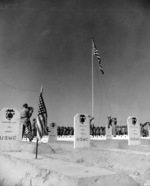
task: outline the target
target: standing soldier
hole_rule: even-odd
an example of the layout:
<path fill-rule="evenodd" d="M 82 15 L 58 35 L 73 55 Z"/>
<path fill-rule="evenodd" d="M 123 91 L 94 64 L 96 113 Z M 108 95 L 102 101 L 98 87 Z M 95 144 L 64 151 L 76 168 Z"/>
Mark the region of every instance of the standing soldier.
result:
<path fill-rule="evenodd" d="M 117 122 L 117 118 L 112 118 L 112 122 L 113 120 L 112 125 L 112 131 L 113 137 L 116 137 L 116 128 Z"/>
<path fill-rule="evenodd" d="M 25 128 L 28 126 L 29 122 L 29 110 L 28 105 L 26 102 L 25 105 L 24 103 L 20 112 L 20 122 L 22 126 L 22 139 L 25 133 Z"/>
<path fill-rule="evenodd" d="M 31 129 L 31 125 L 30 118 L 32 114 L 31 113 L 30 108 L 29 108 L 27 103 L 23 104 L 23 106 L 20 112 L 20 122 L 22 126 L 22 139 L 25 134 L 29 139 L 29 141 L 32 141 L 33 137 L 32 136 Z"/>
<path fill-rule="evenodd" d="M 111 125 L 112 127 L 112 120 L 111 116 L 107 116 L 108 120 L 108 124 L 107 126 L 109 129 Z"/>

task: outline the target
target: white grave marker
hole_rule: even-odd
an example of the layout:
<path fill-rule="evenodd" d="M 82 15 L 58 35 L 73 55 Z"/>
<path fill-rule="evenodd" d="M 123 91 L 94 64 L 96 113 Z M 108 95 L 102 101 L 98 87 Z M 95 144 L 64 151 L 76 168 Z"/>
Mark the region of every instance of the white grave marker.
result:
<path fill-rule="evenodd" d="M 110 125 L 111 126 L 107 125 L 106 126 L 106 139 L 112 139 L 112 126 Z"/>
<path fill-rule="evenodd" d="M 12 108 L 5 108 L 0 111 L 0 151 L 18 151 L 19 149 L 19 144 L 20 136 L 22 132 L 23 131 L 19 131 L 23 128 L 20 127 L 20 114 L 16 109 Z"/>
<path fill-rule="evenodd" d="M 50 123 L 48 127 L 48 143 L 55 142 L 57 141 L 57 124 L 55 123 Z"/>
<path fill-rule="evenodd" d="M 90 123 L 88 115 L 84 114 L 77 114 L 74 118 L 74 148 L 77 148 L 90 147 Z"/>
<path fill-rule="evenodd" d="M 129 116 L 127 120 L 128 130 L 128 145 L 140 145 L 141 143 L 140 130 L 140 126 L 139 122 L 137 118 L 133 116 Z"/>

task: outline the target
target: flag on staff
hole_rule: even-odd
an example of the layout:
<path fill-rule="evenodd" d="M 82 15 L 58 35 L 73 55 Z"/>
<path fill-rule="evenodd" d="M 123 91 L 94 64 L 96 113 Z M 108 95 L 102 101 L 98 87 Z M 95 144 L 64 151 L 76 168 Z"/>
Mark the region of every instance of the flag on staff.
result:
<path fill-rule="evenodd" d="M 33 139 L 32 133 L 26 125 L 25 132 L 25 134 L 28 139 L 29 137 L 29 141 L 32 141 Z"/>
<path fill-rule="evenodd" d="M 41 139 L 43 135 L 47 135 L 48 134 L 47 129 L 47 112 L 43 97 L 42 92 L 43 94 L 43 90 L 41 87 L 41 90 L 39 98 L 38 110 L 37 123 L 37 136 L 40 140 Z"/>
<path fill-rule="evenodd" d="M 96 56 L 98 61 L 100 70 L 101 70 L 102 74 L 104 74 L 103 68 L 102 67 L 101 60 L 98 50 L 94 41 L 94 39 L 92 39 L 92 54 Z"/>

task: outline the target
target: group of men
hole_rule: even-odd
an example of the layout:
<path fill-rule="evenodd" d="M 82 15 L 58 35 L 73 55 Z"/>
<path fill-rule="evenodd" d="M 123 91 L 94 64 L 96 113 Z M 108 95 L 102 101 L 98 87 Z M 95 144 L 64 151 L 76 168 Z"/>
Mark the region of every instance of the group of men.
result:
<path fill-rule="evenodd" d="M 33 107 L 29 107 L 27 103 L 25 103 L 25 105 L 24 103 L 20 112 L 20 122 L 22 126 L 22 139 L 25 136 L 29 138 L 29 142 L 30 140 L 31 142 L 36 135 L 36 119 L 34 118 L 31 123 L 31 120 L 30 120 L 33 113 L 34 109 Z"/>

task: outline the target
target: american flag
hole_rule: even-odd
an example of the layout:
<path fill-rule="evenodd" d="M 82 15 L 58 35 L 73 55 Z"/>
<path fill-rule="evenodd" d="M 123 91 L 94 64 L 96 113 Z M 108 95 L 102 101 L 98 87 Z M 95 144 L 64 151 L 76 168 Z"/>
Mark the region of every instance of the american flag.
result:
<path fill-rule="evenodd" d="M 47 127 L 47 112 L 46 108 L 42 94 L 43 93 L 43 89 L 41 87 L 41 90 L 39 98 L 38 110 L 37 123 L 37 136 L 40 140 L 41 139 L 43 135 L 47 135 L 48 134 Z"/>
<path fill-rule="evenodd" d="M 94 54 L 97 58 L 99 65 L 100 71 L 101 69 L 102 74 L 104 74 L 103 68 L 102 67 L 101 60 L 98 50 L 94 41 L 94 39 L 92 39 L 92 50 L 93 56 Z"/>
<path fill-rule="evenodd" d="M 27 126 L 25 129 L 25 134 L 28 139 L 29 137 L 29 139 L 31 142 L 33 138 L 32 133 Z"/>

